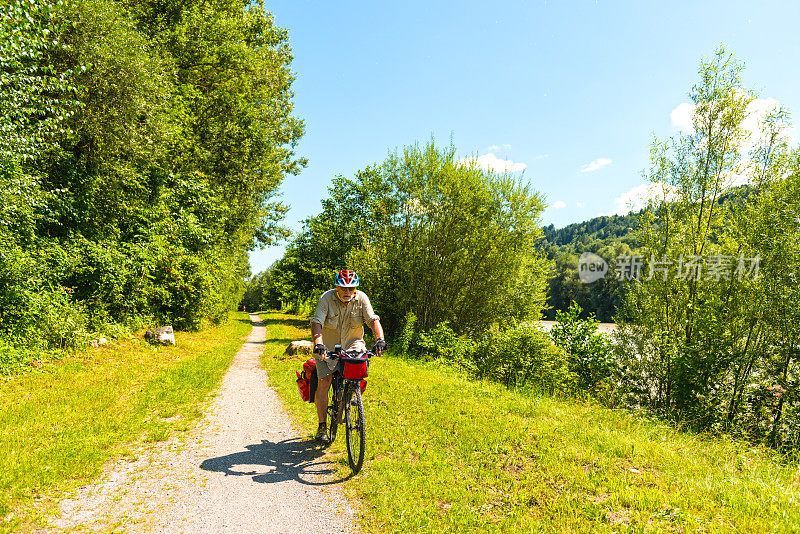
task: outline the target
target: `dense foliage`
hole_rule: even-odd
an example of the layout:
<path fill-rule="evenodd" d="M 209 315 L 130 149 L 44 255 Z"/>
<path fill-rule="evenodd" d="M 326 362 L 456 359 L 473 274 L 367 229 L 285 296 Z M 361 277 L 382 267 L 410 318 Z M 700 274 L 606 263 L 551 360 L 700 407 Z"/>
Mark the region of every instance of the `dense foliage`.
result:
<path fill-rule="evenodd" d="M 556 316 L 557 323 L 550 329 L 550 336 L 556 345 L 567 353 L 568 369 L 577 377 L 577 387 L 581 390 L 591 392 L 603 387 L 615 371 L 615 367 L 612 354 L 612 344 L 610 338 L 597 332 L 597 321 L 592 314 L 585 320 L 579 319 L 582 311 L 578 304 L 574 302 L 567 311 L 557 311 Z"/>
<path fill-rule="evenodd" d="M 475 357 L 478 368 L 478 376 L 491 378 L 511 387 L 530 387 L 544 394 L 573 393 L 577 377 L 569 370 L 567 353 L 552 342 L 550 338 L 535 325 L 530 322 L 503 329 L 493 329 L 488 332 L 476 350 Z"/>
<path fill-rule="evenodd" d="M 112 324 L 166 321 L 180 328 L 196 328 L 205 320 L 219 320 L 240 301 L 243 277 L 248 274 L 247 250 L 287 234 L 277 225 L 286 209 L 273 200 L 283 176 L 297 173 L 305 161 L 294 156 L 292 148 L 302 134 L 303 123 L 292 116 L 290 56 L 286 31 L 276 27 L 261 3 L 238 0 L 193 1 L 99 0 L 40 1 L 14 0 L 0 8 L 0 334 L 12 346 L 37 342 L 44 348 L 77 345 L 88 331 L 111 328 Z"/>

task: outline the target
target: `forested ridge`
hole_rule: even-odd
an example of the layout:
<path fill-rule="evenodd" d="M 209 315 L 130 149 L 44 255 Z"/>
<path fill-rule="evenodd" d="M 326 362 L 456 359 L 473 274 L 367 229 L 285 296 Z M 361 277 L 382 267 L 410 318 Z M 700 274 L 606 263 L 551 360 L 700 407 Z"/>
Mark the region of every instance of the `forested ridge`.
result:
<path fill-rule="evenodd" d="M 640 212 L 623 215 L 599 216 L 580 223 L 573 223 L 557 230 L 553 224 L 542 227 L 544 235 L 542 243 L 546 247 L 571 247 L 573 251 L 578 246 L 585 246 L 595 241 L 608 239 L 628 241 L 628 245 L 635 245 L 635 239 L 633 234 Z"/>
<path fill-rule="evenodd" d="M 292 56 L 286 31 L 276 26 L 261 1 L 237 0 L 156 1 L 146 0 L 11 0 L 0 7 L 0 325 L 0 358 L 4 372 L 35 357 L 35 351 L 84 346 L 89 334 L 160 322 L 190 329 L 224 318 L 239 302 L 249 270 L 248 250 L 289 235 L 279 224 L 287 208 L 274 199 L 283 177 L 298 173 L 306 161 L 293 153 L 304 123 L 292 114 Z"/>
<path fill-rule="evenodd" d="M 543 319 L 553 320 L 558 311 L 566 311 L 574 301 L 581 307 L 583 318 L 592 314 L 602 322 L 613 322 L 618 309 L 623 301 L 625 286 L 617 281 L 612 259 L 618 255 L 630 254 L 638 247 L 634 230 L 643 211 L 624 215 L 599 216 L 584 222 L 572 224 L 560 229 L 555 229 L 553 225 L 543 227 L 544 236 L 539 245 L 545 252 L 548 258 L 554 261 L 554 268 L 548 280 L 547 307 L 543 312 Z M 599 255 L 612 263 L 605 278 L 589 284 L 581 283 L 578 272 L 578 264 L 579 258 L 583 252 L 591 252 Z"/>

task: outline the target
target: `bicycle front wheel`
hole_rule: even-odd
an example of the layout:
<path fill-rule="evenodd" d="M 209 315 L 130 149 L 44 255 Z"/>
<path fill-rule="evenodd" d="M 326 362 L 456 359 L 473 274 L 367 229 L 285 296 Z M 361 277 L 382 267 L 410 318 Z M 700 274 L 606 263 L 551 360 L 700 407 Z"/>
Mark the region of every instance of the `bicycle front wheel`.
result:
<path fill-rule="evenodd" d="M 353 392 L 349 395 L 345 394 L 345 398 L 350 400 L 345 404 L 346 434 L 346 443 L 347 447 L 349 464 L 354 474 L 358 472 L 362 466 L 364 457 L 366 436 L 364 408 L 363 401 L 359 385 L 357 384 L 348 384 L 348 389 Z"/>

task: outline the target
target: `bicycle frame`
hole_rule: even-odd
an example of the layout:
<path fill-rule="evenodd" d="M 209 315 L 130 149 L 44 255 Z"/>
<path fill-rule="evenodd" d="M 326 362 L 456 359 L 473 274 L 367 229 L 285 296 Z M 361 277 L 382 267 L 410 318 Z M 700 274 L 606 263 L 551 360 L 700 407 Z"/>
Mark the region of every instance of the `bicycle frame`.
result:
<path fill-rule="evenodd" d="M 340 346 L 336 345 L 333 351 L 327 353 L 328 358 L 338 360 L 336 367 L 332 373 L 331 398 L 327 413 L 330 421 L 329 428 L 329 443 L 333 443 L 337 435 L 339 423 L 343 422 L 343 415 L 349 415 L 346 423 L 347 437 L 347 447 L 351 467 L 355 474 L 361 467 L 364 455 L 364 436 L 366 431 L 364 419 L 363 401 L 361 397 L 361 384 L 362 378 L 344 378 L 344 367 L 347 362 L 360 363 L 368 360 L 376 354 L 370 351 L 360 353 L 358 357 L 354 357 L 346 352 L 342 351 Z M 351 402 L 357 411 L 355 416 L 356 422 L 350 420 Z M 352 433 L 356 433 L 359 440 L 356 454 L 354 452 L 354 443 Z"/>

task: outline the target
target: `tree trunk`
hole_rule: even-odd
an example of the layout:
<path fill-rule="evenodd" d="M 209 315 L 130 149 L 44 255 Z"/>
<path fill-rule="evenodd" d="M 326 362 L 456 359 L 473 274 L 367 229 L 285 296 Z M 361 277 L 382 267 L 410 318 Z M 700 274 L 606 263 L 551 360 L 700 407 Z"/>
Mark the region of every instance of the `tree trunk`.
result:
<path fill-rule="evenodd" d="M 744 381 L 745 373 L 744 375 L 743 370 L 749 368 L 752 364 L 752 362 L 747 360 L 747 353 L 750 345 L 752 333 L 756 323 L 754 320 L 751 324 L 747 335 L 745 347 L 742 355 L 743 357 L 742 363 L 737 371 L 734 383 L 734 387 L 729 404 L 728 417 L 727 417 L 729 425 L 732 424 L 738 409 L 738 404 L 737 399 L 739 387 Z"/>
<path fill-rule="evenodd" d="M 770 443 L 773 447 L 777 447 L 778 443 L 778 439 L 780 432 L 780 423 L 782 415 L 782 410 L 785 398 L 785 394 L 781 394 L 778 406 L 775 415 L 770 436 Z M 795 340 L 792 339 L 787 350 L 787 354 L 782 371 L 781 387 L 787 384 L 788 369 L 792 360 L 792 356 L 795 350 Z"/>

